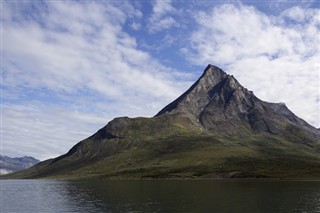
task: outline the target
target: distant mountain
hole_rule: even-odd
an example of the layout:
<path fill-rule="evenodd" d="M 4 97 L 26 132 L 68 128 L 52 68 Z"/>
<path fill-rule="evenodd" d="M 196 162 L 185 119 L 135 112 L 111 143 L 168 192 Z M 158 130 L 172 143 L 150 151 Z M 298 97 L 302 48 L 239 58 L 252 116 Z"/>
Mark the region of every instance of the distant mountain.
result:
<path fill-rule="evenodd" d="M 7 174 L 25 169 L 29 168 L 34 165 L 40 162 L 39 160 L 32 157 L 27 156 L 21 157 L 12 158 L 7 156 L 4 156 L 0 155 L 0 174 L 2 175 Z"/>
<path fill-rule="evenodd" d="M 89 178 L 112 179 L 171 178 L 255 178 L 259 177 L 288 178 L 320 178 L 320 131 L 295 115 L 283 103 L 270 103 L 260 100 L 252 92 L 241 86 L 237 80 L 220 69 L 212 65 L 208 65 L 201 77 L 183 94 L 174 101 L 165 107 L 154 118 L 131 118 L 125 117 L 115 118 L 93 135 L 77 144 L 67 153 L 59 157 L 45 161 L 32 168 L 8 177 L 15 178 L 49 178 L 84 179 Z"/>

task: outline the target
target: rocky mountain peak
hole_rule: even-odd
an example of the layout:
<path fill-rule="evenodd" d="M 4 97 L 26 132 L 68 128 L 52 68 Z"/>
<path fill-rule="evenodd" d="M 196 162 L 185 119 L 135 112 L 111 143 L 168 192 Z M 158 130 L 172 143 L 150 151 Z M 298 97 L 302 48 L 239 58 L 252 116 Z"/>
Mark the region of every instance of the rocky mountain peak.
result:
<path fill-rule="evenodd" d="M 277 134 L 284 131 L 284 126 L 302 126 L 311 130 L 310 132 L 315 132 L 306 122 L 296 116 L 288 109 L 281 104 L 271 103 L 265 102 L 259 99 L 250 91 L 245 88 L 231 75 L 229 75 L 216 66 L 209 64 L 206 68 L 201 76 L 188 90 L 175 100 L 160 111 L 155 117 L 166 115 L 181 115 L 189 117 L 195 122 L 199 123 L 203 128 L 209 131 L 218 131 L 228 135 L 238 135 L 247 132 L 253 132 L 273 134 Z"/>
<path fill-rule="evenodd" d="M 249 92 L 241 86 L 235 78 L 231 75 L 226 74 L 223 70 L 213 65 L 209 64 L 204 71 L 200 78 L 184 93 L 174 101 L 161 110 L 156 116 L 158 116 L 169 113 L 189 113 L 197 117 L 199 117 L 204 108 L 212 101 L 217 98 L 218 93 L 221 100 L 226 101 L 233 95 L 245 96 L 243 92 Z"/>
<path fill-rule="evenodd" d="M 199 81 L 201 81 L 203 83 L 207 83 L 212 85 L 220 81 L 228 76 L 228 74 L 223 71 L 223 70 L 216 66 L 209 64 L 205 69 L 202 75 L 200 76 Z"/>

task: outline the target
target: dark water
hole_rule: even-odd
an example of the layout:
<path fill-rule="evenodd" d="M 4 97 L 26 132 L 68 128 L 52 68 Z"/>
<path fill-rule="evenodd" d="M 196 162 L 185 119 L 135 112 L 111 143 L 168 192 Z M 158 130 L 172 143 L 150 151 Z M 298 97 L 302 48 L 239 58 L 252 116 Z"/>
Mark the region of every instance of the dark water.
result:
<path fill-rule="evenodd" d="M 36 212 L 42 213 L 53 212 L 75 212 L 79 213 L 100 212 L 163 212 L 167 213 L 174 212 L 181 212 L 185 213 L 190 212 L 238 212 L 265 212 L 269 213 L 286 212 L 320 212 L 320 181 L 207 181 L 58 181 L 36 180 L 0 180 L 1 188 L 1 213 Z"/>

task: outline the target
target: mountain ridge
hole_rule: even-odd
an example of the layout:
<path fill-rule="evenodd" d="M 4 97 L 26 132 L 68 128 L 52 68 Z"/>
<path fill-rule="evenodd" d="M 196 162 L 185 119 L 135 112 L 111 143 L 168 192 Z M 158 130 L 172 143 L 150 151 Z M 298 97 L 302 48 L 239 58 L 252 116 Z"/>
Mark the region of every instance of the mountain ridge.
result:
<path fill-rule="evenodd" d="M 120 179 L 165 178 L 250 177 L 274 177 L 278 178 L 295 177 L 320 177 L 320 132 L 292 112 L 284 104 L 270 103 L 260 100 L 250 91 L 245 88 L 232 76 L 227 74 L 216 66 L 208 65 L 198 80 L 184 93 L 157 113 L 154 117 L 148 118 L 139 117 L 135 118 L 122 117 L 114 119 L 91 136 L 78 143 L 65 154 L 53 159 L 47 160 L 28 170 L 10 177 L 33 178 L 47 177 L 73 179 L 82 178 Z"/>
<path fill-rule="evenodd" d="M 7 156 L 1 155 L 0 156 L 0 170 L 1 175 L 2 175 L 18 171 L 29 168 L 34 165 L 40 162 L 39 160 L 34 158 L 30 156 L 16 157 L 12 158 Z"/>
<path fill-rule="evenodd" d="M 261 100 L 254 95 L 253 92 L 245 88 L 231 75 L 226 74 L 224 71 L 217 67 L 209 64 L 204 71 L 200 78 L 184 93 L 157 113 L 155 117 L 168 113 L 174 114 L 177 113 L 189 113 L 195 116 L 201 125 L 206 129 L 210 129 L 210 125 L 216 127 L 213 123 L 223 123 L 223 119 L 237 118 L 239 120 L 246 120 L 250 127 L 254 131 L 264 131 L 270 133 L 274 133 L 278 132 L 279 128 L 277 125 L 269 125 L 270 120 L 267 118 L 271 116 L 269 115 L 264 116 L 267 107 L 271 112 L 273 114 L 283 114 L 282 120 L 286 120 L 287 123 L 289 123 L 301 126 L 306 126 L 312 129 L 311 125 L 299 118 L 287 108 L 285 104 L 279 103 L 269 103 Z M 224 115 L 224 118 L 222 118 L 216 114 Z M 257 122 L 259 119 L 260 123 Z"/>

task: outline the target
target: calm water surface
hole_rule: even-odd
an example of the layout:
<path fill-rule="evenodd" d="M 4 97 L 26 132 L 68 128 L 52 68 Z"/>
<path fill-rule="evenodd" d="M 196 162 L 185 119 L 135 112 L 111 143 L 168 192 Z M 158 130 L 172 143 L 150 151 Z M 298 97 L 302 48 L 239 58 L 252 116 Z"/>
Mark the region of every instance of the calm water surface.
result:
<path fill-rule="evenodd" d="M 242 212 L 246 213 L 251 212 L 272 212 L 276 213 L 285 212 L 320 212 L 320 181 L 59 181 L 37 180 L 1 180 L 1 206 L 0 213 L 38 212 L 40 213 L 55 212 L 59 213 L 66 212 L 86 213 L 95 212 L 163 212 L 167 213 L 174 212 L 181 212 L 185 213 L 192 212 Z"/>

